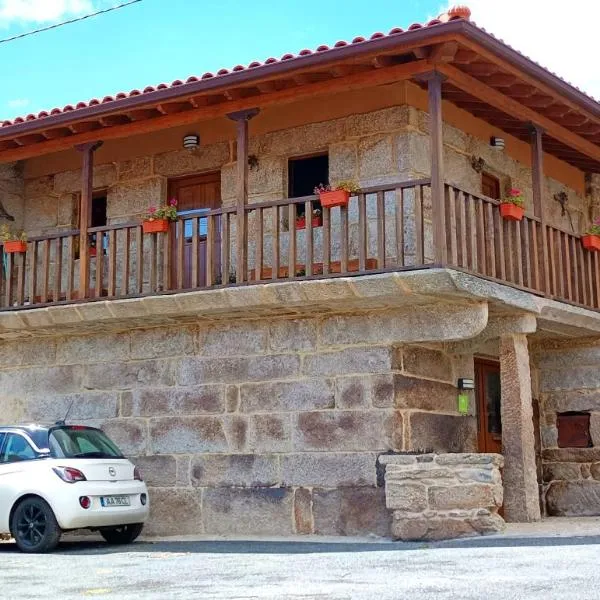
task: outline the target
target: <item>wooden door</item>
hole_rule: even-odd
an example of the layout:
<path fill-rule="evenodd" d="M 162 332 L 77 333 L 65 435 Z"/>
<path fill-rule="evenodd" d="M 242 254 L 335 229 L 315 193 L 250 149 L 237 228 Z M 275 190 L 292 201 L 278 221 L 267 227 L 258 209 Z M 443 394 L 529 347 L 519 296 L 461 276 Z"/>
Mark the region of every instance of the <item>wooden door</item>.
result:
<path fill-rule="evenodd" d="M 475 375 L 477 406 L 479 452 L 502 454 L 502 435 L 501 412 L 500 367 L 498 363 L 487 361 L 475 360 Z"/>
<path fill-rule="evenodd" d="M 221 205 L 221 179 L 220 172 L 216 172 L 174 180 L 169 183 L 169 199 L 175 198 L 177 202 L 178 214 L 181 222 L 177 228 L 173 240 L 172 280 L 174 289 L 189 289 L 193 287 L 202 287 L 206 284 L 206 275 L 208 266 L 206 260 L 208 219 L 204 215 L 211 210 L 218 209 Z M 215 246 L 213 250 L 214 272 L 219 269 L 220 261 L 220 222 L 216 221 L 215 226 Z M 197 236 L 197 261 L 194 260 L 194 236 Z M 194 284 L 192 269 L 196 269 L 196 286 Z"/>

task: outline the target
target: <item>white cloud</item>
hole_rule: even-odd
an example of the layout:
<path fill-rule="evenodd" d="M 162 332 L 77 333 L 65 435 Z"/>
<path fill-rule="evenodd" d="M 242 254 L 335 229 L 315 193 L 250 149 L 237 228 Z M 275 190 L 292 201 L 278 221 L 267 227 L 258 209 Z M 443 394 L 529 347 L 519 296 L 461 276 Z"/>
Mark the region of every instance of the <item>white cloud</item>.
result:
<path fill-rule="evenodd" d="M 599 40 L 598 23 L 600 23 L 600 2 L 595 0 L 505 0 L 465 0 L 472 12 L 471 20 L 527 56 L 592 96 L 600 99 L 600 71 L 596 66 L 596 45 Z M 459 3 L 453 1 L 450 5 Z"/>
<path fill-rule="evenodd" d="M 12 109 L 23 108 L 29 105 L 30 104 L 30 100 L 26 98 L 19 98 L 15 99 L 12 99 L 7 102 L 7 106 Z"/>
<path fill-rule="evenodd" d="M 0 25 L 7 26 L 17 23 L 45 23 L 56 22 L 66 18 L 70 18 L 80 16 L 86 13 L 93 12 L 96 4 L 93 0 L 0 0 Z"/>

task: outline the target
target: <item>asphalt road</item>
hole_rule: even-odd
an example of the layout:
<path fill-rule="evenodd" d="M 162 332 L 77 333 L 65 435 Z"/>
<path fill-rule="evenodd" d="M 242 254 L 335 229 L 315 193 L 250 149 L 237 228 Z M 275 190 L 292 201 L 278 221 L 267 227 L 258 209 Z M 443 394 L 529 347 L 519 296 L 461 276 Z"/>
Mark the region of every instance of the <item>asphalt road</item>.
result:
<path fill-rule="evenodd" d="M 112 598 L 121 600 L 198 598 L 205 599 L 365 599 L 388 600 L 474 599 L 583 600 L 600 599 L 600 538 L 484 539 L 437 544 L 278 542 L 141 542 L 125 548 L 109 547 L 101 543 L 83 542 L 64 543 L 51 555 L 24 556 L 11 544 L 0 544 L 0 598 L 12 599 L 57 598 L 64 600 L 84 598 Z"/>

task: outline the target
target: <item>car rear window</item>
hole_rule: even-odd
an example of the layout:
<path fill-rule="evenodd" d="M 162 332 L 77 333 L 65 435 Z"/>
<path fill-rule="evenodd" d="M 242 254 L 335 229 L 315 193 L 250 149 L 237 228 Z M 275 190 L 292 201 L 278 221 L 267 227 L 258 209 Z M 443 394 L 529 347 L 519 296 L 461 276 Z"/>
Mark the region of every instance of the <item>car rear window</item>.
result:
<path fill-rule="evenodd" d="M 50 431 L 49 438 L 49 444 L 51 455 L 57 458 L 123 458 L 122 453 L 114 443 L 100 430 L 92 428 L 73 426 L 56 427 Z"/>

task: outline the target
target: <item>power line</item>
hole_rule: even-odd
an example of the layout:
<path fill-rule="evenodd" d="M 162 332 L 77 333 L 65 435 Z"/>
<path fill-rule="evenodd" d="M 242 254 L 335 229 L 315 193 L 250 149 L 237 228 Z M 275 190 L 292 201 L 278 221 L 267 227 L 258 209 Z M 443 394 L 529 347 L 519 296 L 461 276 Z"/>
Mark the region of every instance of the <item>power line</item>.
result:
<path fill-rule="evenodd" d="M 0 44 L 9 42 L 43 32 L 88 19 L 94 17 L 129 6 L 133 4 L 141 2 L 143 0 L 130 0 L 130 1 L 105 9 L 66 21 L 58 23 L 42 28 L 24 33 L 0 40 Z"/>

